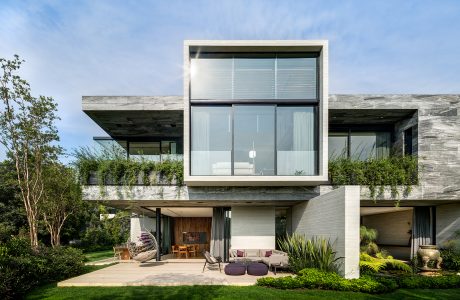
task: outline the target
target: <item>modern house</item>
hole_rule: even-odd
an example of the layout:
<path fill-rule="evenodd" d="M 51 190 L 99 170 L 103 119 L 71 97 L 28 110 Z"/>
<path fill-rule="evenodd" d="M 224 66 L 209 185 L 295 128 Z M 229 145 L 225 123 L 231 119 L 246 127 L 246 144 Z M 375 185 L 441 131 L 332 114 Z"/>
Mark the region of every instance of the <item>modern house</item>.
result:
<path fill-rule="evenodd" d="M 217 255 L 227 258 L 229 249 L 275 249 L 276 238 L 288 232 L 330 238 L 342 260 L 341 274 L 350 279 L 359 276 L 359 229 L 361 224 L 377 229 L 379 233 L 377 242 L 395 256 L 409 258 L 421 244 L 440 244 L 449 239 L 460 226 L 460 120 L 457 113 L 460 108 L 460 95 L 328 95 L 328 41 L 184 41 L 184 96 L 83 96 L 83 111 L 111 137 L 97 140 L 101 142 L 113 141 L 122 147 L 130 159 L 164 160 L 183 159 L 184 185 L 158 184 L 136 185 L 127 190 L 107 184 L 102 195 L 98 186 L 89 184 L 84 187 L 84 198 L 89 201 L 102 201 L 109 206 L 133 211 L 138 216 L 131 218 L 132 235 L 136 235 L 141 227 L 154 231 L 161 240 L 163 254 L 168 253 L 172 244 L 195 243 Z M 401 193 L 395 207 L 395 197 L 387 190 L 375 197 L 366 186 L 350 185 L 332 186 L 328 175 L 329 161 L 338 158 L 362 160 L 386 158 L 392 155 L 414 155 L 418 162 L 418 182 L 408 194 Z"/>

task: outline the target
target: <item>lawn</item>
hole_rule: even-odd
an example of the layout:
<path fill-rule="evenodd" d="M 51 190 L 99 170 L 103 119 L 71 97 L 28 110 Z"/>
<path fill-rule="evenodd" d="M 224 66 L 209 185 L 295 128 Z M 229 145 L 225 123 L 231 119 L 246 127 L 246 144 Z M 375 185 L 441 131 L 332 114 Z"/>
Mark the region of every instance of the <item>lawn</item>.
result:
<path fill-rule="evenodd" d="M 275 299 L 331 299 L 335 300 L 340 299 L 450 299 L 460 299 L 460 289 L 434 290 L 415 290 L 401 289 L 393 293 L 378 295 L 372 295 L 360 293 L 327 291 L 317 290 L 280 290 L 254 286 L 246 287 L 224 286 L 194 286 L 160 287 L 147 286 L 135 287 L 77 287 L 59 288 L 54 284 L 41 287 L 31 292 L 25 299 L 140 299 L 231 299 L 262 299 L 266 300 Z"/>
<path fill-rule="evenodd" d="M 105 250 L 101 251 L 84 253 L 84 255 L 86 259 L 87 262 L 92 262 L 100 260 L 114 257 L 114 253 L 112 249 L 108 250 Z"/>

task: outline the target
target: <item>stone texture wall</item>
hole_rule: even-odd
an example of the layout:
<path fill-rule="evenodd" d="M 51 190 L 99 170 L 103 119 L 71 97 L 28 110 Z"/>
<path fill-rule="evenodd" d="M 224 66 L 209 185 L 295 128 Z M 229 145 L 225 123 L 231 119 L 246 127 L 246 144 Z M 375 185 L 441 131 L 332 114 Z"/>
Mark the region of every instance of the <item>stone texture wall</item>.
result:
<path fill-rule="evenodd" d="M 420 200 L 460 200 L 460 121 L 458 113 L 460 106 L 460 95 L 330 95 L 329 102 L 329 109 L 351 109 L 355 110 L 364 109 L 412 109 L 416 110 L 418 138 L 416 142 L 419 161 L 420 175 Z M 407 128 L 415 123 L 415 119 L 405 123 L 397 124 L 396 131 L 401 133 Z"/>

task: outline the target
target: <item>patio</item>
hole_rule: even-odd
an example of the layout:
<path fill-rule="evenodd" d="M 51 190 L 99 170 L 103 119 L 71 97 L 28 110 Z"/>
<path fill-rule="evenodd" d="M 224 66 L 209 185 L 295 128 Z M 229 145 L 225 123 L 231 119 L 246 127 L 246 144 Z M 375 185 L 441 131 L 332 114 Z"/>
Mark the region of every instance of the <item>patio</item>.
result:
<path fill-rule="evenodd" d="M 289 273 L 278 273 L 275 275 L 271 271 L 265 276 L 255 276 L 247 275 L 237 276 L 231 276 L 225 275 L 223 269 L 226 264 L 222 264 L 222 273 L 220 273 L 217 265 L 205 269 L 204 274 L 202 271 L 204 263 L 204 259 L 169 259 L 159 262 L 153 261 L 141 264 L 139 263 L 121 263 L 99 270 L 59 282 L 57 287 L 98 286 L 168 286 L 191 285 L 232 285 L 245 286 L 254 285 L 259 277 L 281 277 L 289 275 Z"/>

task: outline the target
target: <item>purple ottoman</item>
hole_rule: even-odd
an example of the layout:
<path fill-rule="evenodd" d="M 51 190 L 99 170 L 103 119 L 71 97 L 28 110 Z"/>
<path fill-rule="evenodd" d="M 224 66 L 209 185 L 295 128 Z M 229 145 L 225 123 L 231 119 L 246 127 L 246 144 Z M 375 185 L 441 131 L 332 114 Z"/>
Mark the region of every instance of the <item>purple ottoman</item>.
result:
<path fill-rule="evenodd" d="M 268 271 L 268 266 L 263 263 L 250 263 L 247 267 L 247 274 L 249 275 L 260 276 L 267 275 Z"/>
<path fill-rule="evenodd" d="M 226 275 L 236 276 L 243 275 L 246 273 L 246 267 L 244 264 L 238 263 L 230 263 L 225 266 L 224 271 Z"/>

